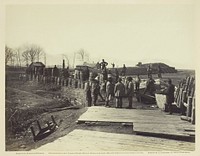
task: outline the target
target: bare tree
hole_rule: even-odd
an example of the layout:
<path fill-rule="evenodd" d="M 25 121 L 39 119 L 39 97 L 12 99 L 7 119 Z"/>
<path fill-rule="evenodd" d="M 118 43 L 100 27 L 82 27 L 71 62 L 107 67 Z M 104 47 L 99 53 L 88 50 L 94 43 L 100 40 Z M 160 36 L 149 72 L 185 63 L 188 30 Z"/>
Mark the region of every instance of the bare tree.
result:
<path fill-rule="evenodd" d="M 42 47 L 41 49 L 41 47 L 37 45 L 33 45 L 36 52 L 36 57 L 38 62 L 39 62 L 41 57 L 44 55 L 44 51 Z"/>
<path fill-rule="evenodd" d="M 84 61 L 89 61 L 89 54 L 83 49 L 81 49 L 76 53 L 80 55 L 81 59 L 81 61 L 86 62 Z"/>
<path fill-rule="evenodd" d="M 63 58 L 65 58 L 67 62 L 68 68 L 70 65 L 70 61 L 68 55 L 64 54 L 62 54 L 63 56 Z"/>
<path fill-rule="evenodd" d="M 27 67 L 29 63 L 29 60 L 28 51 L 24 51 L 22 54 L 22 56 L 26 64 Z"/>
<path fill-rule="evenodd" d="M 45 54 L 44 53 L 43 49 L 39 46 L 35 44 L 30 44 L 32 45 L 25 45 L 24 48 L 24 52 L 22 54 L 22 58 L 23 56 L 24 60 L 26 63 L 27 65 L 29 62 L 33 62 L 37 60 L 39 63 L 40 59 L 40 57 Z"/>
<path fill-rule="evenodd" d="M 12 58 L 14 53 L 13 52 L 13 51 L 10 47 L 6 46 L 5 47 L 5 64 L 7 65 L 10 60 L 12 63 Z"/>
<path fill-rule="evenodd" d="M 20 48 L 16 48 L 15 51 L 15 56 L 17 63 L 17 65 L 21 67 L 22 59 L 21 61 L 22 57 L 22 54 L 21 53 L 22 49 Z"/>

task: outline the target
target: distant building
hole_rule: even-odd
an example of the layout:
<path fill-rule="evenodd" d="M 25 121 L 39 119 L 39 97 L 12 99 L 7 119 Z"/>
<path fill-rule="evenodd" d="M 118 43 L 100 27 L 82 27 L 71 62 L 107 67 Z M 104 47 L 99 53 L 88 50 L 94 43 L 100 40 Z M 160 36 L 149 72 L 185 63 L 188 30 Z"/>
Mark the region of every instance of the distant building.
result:
<path fill-rule="evenodd" d="M 27 74 L 31 74 L 31 80 L 33 75 L 35 76 L 39 74 L 40 75 L 42 75 L 44 70 L 45 66 L 42 62 L 33 62 L 28 66 L 27 70 Z"/>
<path fill-rule="evenodd" d="M 41 62 L 32 62 L 29 66 L 29 68 L 33 68 L 31 69 L 36 68 L 43 67 L 44 69 L 45 65 Z"/>
<path fill-rule="evenodd" d="M 127 67 L 126 74 L 127 75 L 138 75 L 136 74 L 142 75 L 146 75 L 147 73 L 147 68 L 150 64 L 152 70 L 152 74 L 156 74 L 158 73 L 158 69 L 159 65 L 162 71 L 162 73 L 175 73 L 178 71 L 174 68 L 176 67 L 171 67 L 163 63 L 149 63 L 143 64 L 140 62 L 134 67 Z M 123 68 L 121 67 L 122 68 L 117 68 L 119 72 L 121 72 Z M 110 69 L 112 73 L 113 71 L 114 73 L 114 69 Z"/>

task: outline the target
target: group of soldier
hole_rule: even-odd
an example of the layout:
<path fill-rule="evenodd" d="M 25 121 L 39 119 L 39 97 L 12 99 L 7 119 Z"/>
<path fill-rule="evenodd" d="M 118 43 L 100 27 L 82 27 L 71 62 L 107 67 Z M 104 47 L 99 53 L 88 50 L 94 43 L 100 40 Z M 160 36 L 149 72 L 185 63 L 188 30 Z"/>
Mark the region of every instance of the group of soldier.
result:
<path fill-rule="evenodd" d="M 113 100 L 115 96 L 116 102 L 115 108 L 122 108 L 123 102 L 123 98 L 128 98 L 129 106 L 126 108 L 132 108 L 132 101 L 134 93 L 134 91 L 138 91 L 139 90 L 140 82 L 141 81 L 139 76 L 139 74 L 135 80 L 135 89 L 132 77 L 128 77 L 124 79 L 121 78 L 117 69 L 116 67 L 115 72 L 115 78 L 112 77 L 110 71 L 105 67 L 109 64 L 103 60 L 105 59 L 103 59 L 101 63 L 97 63 L 97 69 L 101 70 L 101 72 L 103 77 L 103 81 L 101 84 L 98 75 L 95 79 L 95 77 L 91 77 L 85 84 L 86 99 L 87 101 L 88 106 L 94 105 L 95 107 L 97 100 L 99 96 L 103 102 L 104 101 L 106 107 L 110 107 L 110 101 L 114 101 Z M 122 69 L 121 76 L 125 76 L 126 72 L 126 69 L 125 64 Z M 114 62 L 112 65 L 114 69 Z"/>
<path fill-rule="evenodd" d="M 123 98 L 128 98 L 129 105 L 128 108 L 132 108 L 132 101 L 135 89 L 134 88 L 134 84 L 132 80 L 132 77 L 127 77 L 125 81 L 124 82 L 120 76 L 115 84 L 112 77 L 108 77 L 108 79 L 103 82 L 105 83 L 100 84 L 97 78 L 92 78 L 85 83 L 86 101 L 87 99 L 88 106 L 94 105 L 95 107 L 97 100 L 99 96 L 103 102 L 104 100 L 106 108 L 107 107 L 110 107 L 110 101 L 114 101 L 113 100 L 115 96 L 116 102 L 116 108 L 122 108 L 123 102 Z M 136 82 L 136 83 L 140 83 L 140 80 Z"/>

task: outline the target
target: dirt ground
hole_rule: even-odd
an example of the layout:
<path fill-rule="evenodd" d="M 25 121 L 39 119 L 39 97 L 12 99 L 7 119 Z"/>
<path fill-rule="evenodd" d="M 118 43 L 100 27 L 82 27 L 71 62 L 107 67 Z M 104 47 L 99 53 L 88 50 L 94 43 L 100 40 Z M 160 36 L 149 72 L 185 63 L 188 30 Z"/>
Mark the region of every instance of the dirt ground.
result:
<path fill-rule="evenodd" d="M 57 109 L 67 107 L 73 105 L 73 99 L 75 98 L 82 103 L 84 103 L 84 99 L 83 95 L 82 90 L 76 89 L 76 91 L 72 91 L 72 88 L 64 89 L 64 90 L 56 86 L 39 84 L 36 82 L 26 81 L 28 82 L 17 81 L 7 81 L 6 86 L 6 103 L 5 107 L 6 111 L 6 151 L 23 151 L 38 147 L 48 142 L 54 141 L 56 139 L 67 134 L 74 129 L 76 125 L 76 121 L 82 113 L 84 113 L 87 109 L 82 106 L 77 107 L 80 109 L 71 109 L 59 111 L 50 111 L 56 108 Z M 46 138 L 37 142 L 34 142 L 32 133 L 29 126 L 33 126 L 37 132 L 37 126 L 35 121 L 38 120 L 43 128 L 46 122 L 51 120 L 51 115 L 53 115 L 59 127 L 56 131 Z"/>

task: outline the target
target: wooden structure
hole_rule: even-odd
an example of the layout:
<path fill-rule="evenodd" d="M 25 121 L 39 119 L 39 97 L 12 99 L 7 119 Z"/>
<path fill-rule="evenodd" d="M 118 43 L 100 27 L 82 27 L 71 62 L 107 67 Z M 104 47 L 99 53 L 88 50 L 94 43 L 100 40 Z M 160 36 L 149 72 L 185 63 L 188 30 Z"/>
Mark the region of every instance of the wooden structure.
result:
<path fill-rule="evenodd" d="M 105 122 L 126 123 L 132 123 L 133 125 L 133 131 L 137 134 L 142 134 L 151 136 L 155 136 L 167 138 L 179 139 L 181 140 L 194 142 L 195 136 L 195 126 L 189 123 L 182 120 L 180 120 L 180 117 L 176 115 L 167 115 L 166 113 L 159 110 L 154 110 L 124 109 L 108 108 L 96 106 L 95 106 L 88 108 L 87 112 L 86 112 L 78 119 L 78 123 L 91 122 Z"/>
<path fill-rule="evenodd" d="M 40 147 L 33 151 L 60 151 L 58 152 L 64 151 L 68 151 L 71 153 L 72 151 L 77 152 L 87 152 L 99 154 L 104 153 L 108 154 L 107 151 L 115 152 L 129 152 L 129 153 L 137 151 L 194 151 L 195 149 L 194 143 L 186 142 L 182 142 L 174 140 L 164 139 L 149 137 L 144 137 L 135 135 L 125 134 L 110 133 L 94 131 L 86 130 L 76 129 L 64 137 L 58 139 L 53 142 L 47 144 Z"/>
<path fill-rule="evenodd" d="M 32 132 L 33 136 L 33 140 L 36 141 L 38 141 L 48 136 L 56 130 L 57 127 L 58 129 L 58 126 L 56 122 L 55 121 L 54 117 L 52 116 L 51 115 L 52 122 L 47 122 L 47 126 L 43 128 L 41 126 L 39 121 L 37 119 L 36 123 L 37 122 L 39 133 L 38 131 L 37 135 L 33 127 L 31 126 L 30 128 Z"/>
<path fill-rule="evenodd" d="M 186 120 L 192 123 L 193 124 L 195 124 L 195 81 L 194 77 L 187 77 L 187 78 L 182 80 L 179 84 L 178 87 L 175 92 L 175 102 L 171 104 L 179 109 L 181 113 L 181 119 Z M 166 95 L 158 94 L 156 94 L 156 102 L 159 108 L 160 108 L 163 110 L 165 110 L 166 99 Z"/>

